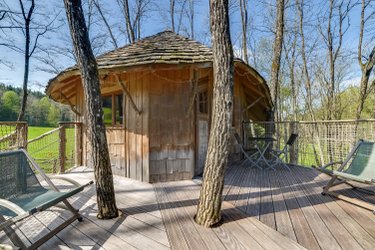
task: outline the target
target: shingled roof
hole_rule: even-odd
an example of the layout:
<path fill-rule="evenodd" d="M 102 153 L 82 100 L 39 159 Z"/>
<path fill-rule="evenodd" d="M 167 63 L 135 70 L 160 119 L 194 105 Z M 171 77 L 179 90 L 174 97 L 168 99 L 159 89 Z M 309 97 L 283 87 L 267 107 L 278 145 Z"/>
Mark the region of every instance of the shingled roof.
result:
<path fill-rule="evenodd" d="M 179 35 L 171 31 L 165 31 L 143 39 L 137 42 L 109 52 L 97 57 L 98 68 L 108 68 L 130 66 L 157 63 L 166 63 L 170 64 L 187 63 L 208 62 L 212 61 L 212 50 L 201 43 Z"/>
<path fill-rule="evenodd" d="M 171 31 L 164 31 L 142 39 L 136 42 L 114 50 L 101 55 L 96 58 L 99 70 L 119 68 L 152 64 L 188 64 L 212 62 L 212 49 L 194 40 L 179 35 Z M 67 77 L 70 75 L 80 74 L 77 65 L 74 66 L 66 69 L 53 78 L 49 80 L 46 89 L 47 94 L 52 84 L 60 79 Z M 236 58 L 235 62 L 240 64 L 248 68 L 259 79 L 262 84 L 268 91 L 268 87 L 263 77 L 254 69 L 245 63 L 240 59 Z"/>

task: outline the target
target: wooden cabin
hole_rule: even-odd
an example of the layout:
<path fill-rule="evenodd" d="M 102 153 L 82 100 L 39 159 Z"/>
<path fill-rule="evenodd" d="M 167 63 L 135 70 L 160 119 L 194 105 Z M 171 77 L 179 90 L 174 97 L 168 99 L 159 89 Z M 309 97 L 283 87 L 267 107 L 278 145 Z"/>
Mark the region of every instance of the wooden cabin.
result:
<path fill-rule="evenodd" d="M 165 31 L 97 57 L 101 86 L 102 99 L 110 153 L 114 174 L 146 182 L 156 182 L 174 180 L 190 179 L 194 176 L 202 174 L 206 155 L 210 125 L 213 88 L 212 50 L 200 43 L 169 31 Z M 272 106 L 269 90 L 264 79 L 251 67 L 239 59 L 235 59 L 233 129 L 242 134 L 242 122 L 251 120 L 256 121 L 265 121 Z M 83 89 L 79 69 L 75 66 L 65 70 L 49 81 L 46 92 L 54 101 L 68 104 L 77 115 L 77 120 L 86 126 L 86 120 Z M 84 134 L 83 159 L 84 165 L 91 166 L 90 150 Z"/>

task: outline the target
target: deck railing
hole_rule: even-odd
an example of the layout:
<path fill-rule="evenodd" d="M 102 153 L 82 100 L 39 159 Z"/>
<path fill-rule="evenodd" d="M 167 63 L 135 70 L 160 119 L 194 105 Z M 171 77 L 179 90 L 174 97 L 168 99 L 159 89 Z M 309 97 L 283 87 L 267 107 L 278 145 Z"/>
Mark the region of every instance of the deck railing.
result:
<path fill-rule="evenodd" d="M 271 137 L 275 138 L 272 148 L 282 149 L 292 132 L 299 135 L 297 140 L 289 154 L 288 161 L 290 163 L 307 166 L 316 165 L 322 165 L 334 161 L 342 161 L 347 155 L 351 149 L 359 139 L 363 139 L 373 141 L 375 140 L 375 119 L 370 119 L 366 120 L 352 120 L 330 121 L 325 121 L 309 122 L 305 121 L 293 122 L 253 122 L 243 123 L 244 140 L 248 147 L 251 142 L 251 137 Z"/>
<path fill-rule="evenodd" d="M 46 172 L 53 173 L 62 173 L 75 166 L 82 166 L 82 124 L 75 122 L 60 122 L 58 127 L 33 139 L 28 141 L 28 151 L 36 161 Z"/>
<path fill-rule="evenodd" d="M 24 147 L 40 166 L 48 173 L 62 173 L 75 166 L 82 166 L 82 123 L 74 122 L 60 122 L 58 127 L 47 132 L 35 138 L 28 140 L 28 127 L 26 122 L 0 122 L 0 151 L 19 149 Z"/>
<path fill-rule="evenodd" d="M 27 137 L 28 127 L 26 122 L 0 122 L 0 151 L 10 150 L 18 148 L 27 148 Z"/>

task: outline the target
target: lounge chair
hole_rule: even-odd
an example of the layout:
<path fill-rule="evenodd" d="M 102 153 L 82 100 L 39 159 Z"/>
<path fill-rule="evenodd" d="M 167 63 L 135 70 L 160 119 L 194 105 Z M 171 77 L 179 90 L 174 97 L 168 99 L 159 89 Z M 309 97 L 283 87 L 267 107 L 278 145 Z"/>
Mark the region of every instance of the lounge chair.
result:
<path fill-rule="evenodd" d="M 43 171 L 28 154 L 25 150 L 21 149 L 16 151 L 0 152 L 0 231 L 4 231 L 14 245 L 23 249 L 35 249 L 41 245 L 75 220 L 82 221 L 82 217 L 74 207 L 68 202 L 67 198 L 82 191 L 87 186 L 93 183 L 92 181 L 84 185 L 80 185 L 76 182 L 62 177 L 48 177 Z M 26 246 L 11 226 L 17 223 L 36 213 L 41 212 L 55 205 L 63 205 L 59 203 L 65 204 L 64 208 L 68 210 L 73 214 L 70 218 L 35 242 L 30 246 Z M 59 179 L 73 184 L 75 188 L 65 191 L 61 191 L 51 182 L 50 178 Z M 42 186 L 38 178 L 46 182 L 47 186 Z"/>
<path fill-rule="evenodd" d="M 251 152 L 246 150 L 241 142 L 241 141 L 240 137 L 238 133 L 234 133 L 234 136 L 237 144 L 239 145 L 242 152 L 245 158 L 240 165 L 241 166 L 248 162 L 250 166 L 255 166 L 259 168 L 259 169 L 263 169 L 257 164 L 257 160 L 253 160 L 255 159 L 254 157 L 258 155 L 258 150 L 254 149 L 256 150 L 255 152 Z"/>
<path fill-rule="evenodd" d="M 290 151 L 291 148 L 295 142 L 298 137 L 298 134 L 292 133 L 289 138 L 282 150 L 271 150 L 271 156 L 275 159 L 273 164 L 271 166 L 280 165 L 286 168 L 290 171 L 290 169 L 286 162 L 287 156 Z"/>
<path fill-rule="evenodd" d="M 327 194 L 346 201 L 375 212 L 375 205 L 367 202 L 330 191 L 332 187 L 345 183 L 356 189 L 372 193 L 373 194 L 374 192 L 363 187 L 360 187 L 354 184 L 355 182 L 364 184 L 373 185 L 375 184 L 375 147 L 374 142 L 359 140 L 347 157 L 341 164 L 337 170 L 333 169 L 329 171 L 327 168 L 339 163 L 337 161 L 317 169 L 325 173 L 332 175 L 331 179 L 323 189 L 322 195 Z"/>

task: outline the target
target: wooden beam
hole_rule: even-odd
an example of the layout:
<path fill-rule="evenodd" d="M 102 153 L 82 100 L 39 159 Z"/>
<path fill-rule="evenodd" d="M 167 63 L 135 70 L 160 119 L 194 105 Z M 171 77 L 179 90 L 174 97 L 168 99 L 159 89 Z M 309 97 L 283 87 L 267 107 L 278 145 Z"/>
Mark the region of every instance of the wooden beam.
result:
<path fill-rule="evenodd" d="M 194 105 L 198 90 L 198 70 L 195 68 L 194 67 L 192 74 L 192 92 L 190 98 L 189 107 L 186 116 L 189 117 L 194 107 Z"/>
<path fill-rule="evenodd" d="M 70 99 L 65 96 L 61 91 L 60 89 L 60 95 L 68 104 L 71 108 L 73 112 L 79 116 L 81 116 L 81 114 L 75 107 L 70 100 Z"/>
<path fill-rule="evenodd" d="M 261 100 L 265 97 L 262 96 L 260 97 L 253 102 L 245 108 L 242 110 L 242 114 L 243 113 L 250 109 L 254 106 Z"/>
<path fill-rule="evenodd" d="M 114 74 L 115 77 L 117 81 L 129 99 L 132 107 L 133 107 L 133 108 L 140 116 L 141 112 L 136 105 L 130 93 L 125 84 L 120 78 L 117 74 Z"/>

